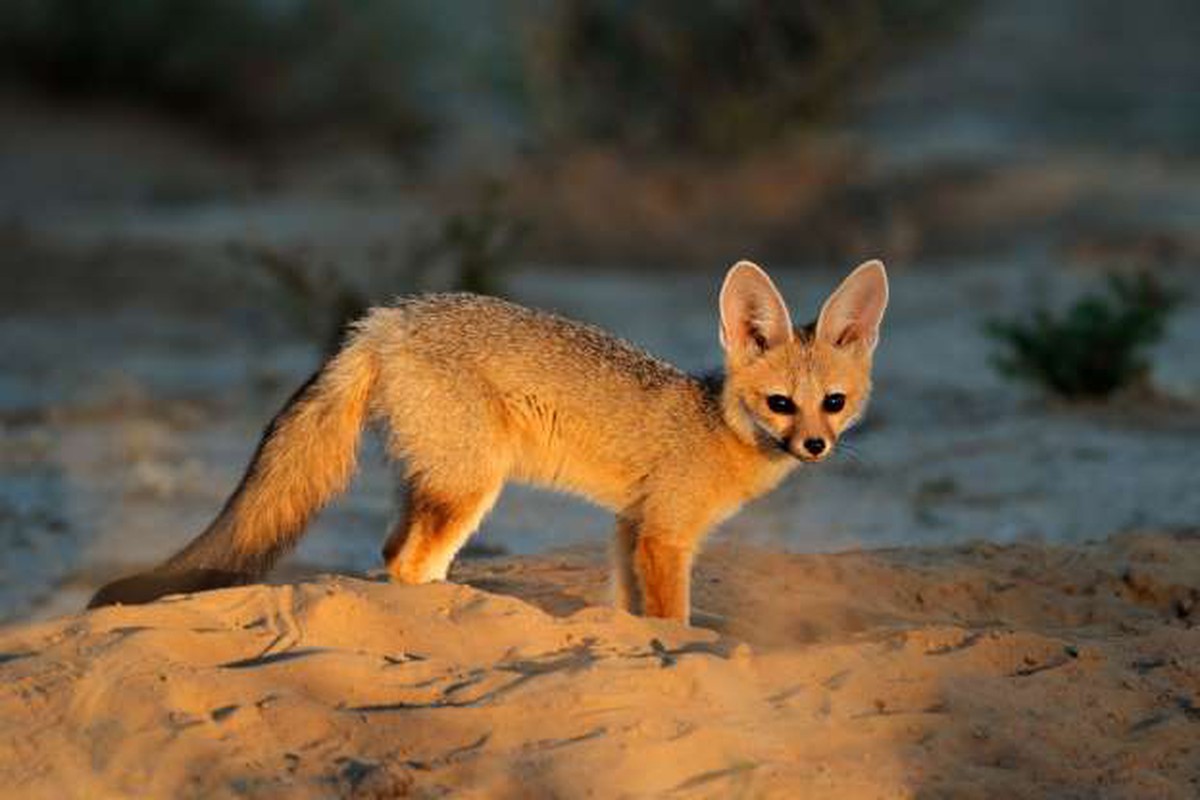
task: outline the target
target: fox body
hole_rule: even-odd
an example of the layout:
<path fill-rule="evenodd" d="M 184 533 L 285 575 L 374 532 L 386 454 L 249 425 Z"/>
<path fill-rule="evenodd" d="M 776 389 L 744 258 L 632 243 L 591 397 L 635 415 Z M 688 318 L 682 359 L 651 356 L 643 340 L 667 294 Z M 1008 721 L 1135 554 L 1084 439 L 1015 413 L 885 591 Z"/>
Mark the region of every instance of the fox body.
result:
<path fill-rule="evenodd" d="M 765 272 L 749 262 L 738 262 L 727 275 L 720 296 L 720 337 L 725 353 L 725 371 L 714 378 L 696 378 L 597 328 L 493 298 L 464 294 L 418 295 L 372 311 L 355 325 L 340 351 L 300 389 L 268 427 L 243 479 L 215 520 L 200 536 L 158 568 L 102 587 L 90 605 L 145 602 L 163 595 L 245 583 L 259 577 L 298 539 L 311 515 L 345 487 L 354 470 L 358 440 L 365 424 L 379 422 L 389 454 L 403 463 L 407 505 L 382 550 L 390 575 L 402 583 L 445 580 L 452 561 L 510 480 L 578 493 L 616 512 L 614 551 L 617 603 L 634 613 L 688 620 L 690 563 L 704 535 L 748 500 L 774 487 L 798 462 L 823 460 L 832 452 L 839 435 L 859 418 L 868 400 L 872 357 L 887 297 L 886 274 L 880 262 L 862 264 L 825 303 L 815 323 L 795 329 L 782 299 Z"/>

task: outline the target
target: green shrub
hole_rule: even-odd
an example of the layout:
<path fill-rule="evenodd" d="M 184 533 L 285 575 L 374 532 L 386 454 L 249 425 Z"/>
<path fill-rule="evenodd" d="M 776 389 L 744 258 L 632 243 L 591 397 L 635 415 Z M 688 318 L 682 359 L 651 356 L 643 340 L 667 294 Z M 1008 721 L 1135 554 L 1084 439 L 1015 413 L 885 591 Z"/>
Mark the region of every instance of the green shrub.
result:
<path fill-rule="evenodd" d="M 1166 321 L 1179 302 L 1179 296 L 1166 289 L 1149 273 L 1142 272 L 1132 276 L 1110 275 L 1106 294 L 1087 294 L 1060 315 L 1041 307 L 1028 319 L 991 320 L 985 330 L 1004 347 L 994 358 L 994 364 L 1004 375 L 1033 382 L 1064 398 L 1073 399 L 1103 398 L 1122 388 L 1144 380 L 1149 366 L 1144 352 L 1163 337 Z"/>

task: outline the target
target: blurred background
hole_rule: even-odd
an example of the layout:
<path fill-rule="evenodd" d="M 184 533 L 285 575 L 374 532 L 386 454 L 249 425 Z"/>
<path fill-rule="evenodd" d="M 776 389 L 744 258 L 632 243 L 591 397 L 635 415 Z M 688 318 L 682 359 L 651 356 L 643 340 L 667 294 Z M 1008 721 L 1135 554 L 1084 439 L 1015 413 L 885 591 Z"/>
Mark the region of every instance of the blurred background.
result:
<path fill-rule="evenodd" d="M 693 370 L 717 364 L 715 297 L 725 267 L 748 256 L 775 273 L 798 319 L 809 319 L 846 270 L 872 256 L 887 260 L 893 281 L 871 417 L 833 462 L 801 473 L 726 525 L 721 535 L 808 551 L 1027 539 L 1076 542 L 1136 529 L 1195 527 L 1200 517 L 1200 6 L 1190 0 L 662 0 L 446 0 L 437 4 L 384 0 L 6 0 L 0 17 L 0 621 L 74 611 L 101 582 L 160 560 L 202 529 L 235 485 L 264 424 L 363 308 L 403 293 L 456 288 L 499 294 L 602 324 Z M 373 568 L 395 504 L 392 470 L 369 440 L 353 490 L 327 510 L 280 574 Z M 606 537 L 610 517 L 573 500 L 511 488 L 468 554 L 522 553 Z"/>

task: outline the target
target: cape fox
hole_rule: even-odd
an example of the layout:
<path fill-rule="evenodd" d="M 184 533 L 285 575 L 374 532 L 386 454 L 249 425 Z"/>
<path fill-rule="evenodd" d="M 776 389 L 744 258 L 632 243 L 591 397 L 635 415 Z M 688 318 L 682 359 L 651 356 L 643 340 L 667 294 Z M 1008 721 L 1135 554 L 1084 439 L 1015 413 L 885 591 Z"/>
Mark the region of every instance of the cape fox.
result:
<path fill-rule="evenodd" d="M 380 422 L 389 454 L 403 463 L 407 505 L 382 550 L 389 574 L 403 584 L 444 580 L 452 561 L 510 479 L 577 493 L 615 511 L 615 585 L 620 607 L 650 616 L 688 620 L 690 564 L 704 535 L 748 500 L 772 488 L 799 463 L 823 461 L 833 451 L 840 434 L 859 419 L 867 404 L 872 360 L 888 295 L 885 268 L 879 261 L 866 262 L 853 271 L 823 305 L 815 322 L 794 329 L 785 303 L 763 269 L 745 260 L 729 269 L 719 296 L 720 340 L 726 357 L 724 374 L 704 379 L 690 375 L 597 328 L 494 298 L 463 294 L 417 295 L 371 311 L 353 326 L 342 349 L 299 389 L 268 426 L 243 478 L 213 523 L 179 553 L 149 572 L 109 584 L 97 593 L 89 605 L 148 602 L 163 595 L 242 584 L 261 576 L 297 541 L 311 515 L 345 487 L 354 471 L 359 434 L 369 421 Z"/>

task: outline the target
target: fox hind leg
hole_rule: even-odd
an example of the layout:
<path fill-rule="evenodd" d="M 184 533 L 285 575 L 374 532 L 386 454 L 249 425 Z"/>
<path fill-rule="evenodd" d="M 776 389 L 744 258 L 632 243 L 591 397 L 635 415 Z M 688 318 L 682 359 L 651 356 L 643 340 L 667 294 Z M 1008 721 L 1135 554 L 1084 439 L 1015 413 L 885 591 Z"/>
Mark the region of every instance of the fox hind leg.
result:
<path fill-rule="evenodd" d="M 496 482 L 469 490 L 450 490 L 419 481 L 409 482 L 406 507 L 384 545 L 383 556 L 390 575 L 398 582 L 416 584 L 445 579 L 455 556 L 479 525 L 498 497 L 503 482 Z"/>
<path fill-rule="evenodd" d="M 642 599 L 635 559 L 638 536 L 637 522 L 624 516 L 618 517 L 613 546 L 614 585 L 615 605 L 620 609 L 636 614 L 642 614 Z"/>

